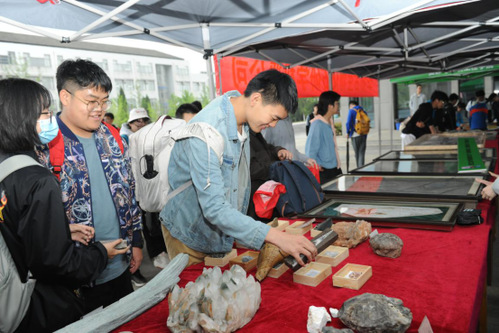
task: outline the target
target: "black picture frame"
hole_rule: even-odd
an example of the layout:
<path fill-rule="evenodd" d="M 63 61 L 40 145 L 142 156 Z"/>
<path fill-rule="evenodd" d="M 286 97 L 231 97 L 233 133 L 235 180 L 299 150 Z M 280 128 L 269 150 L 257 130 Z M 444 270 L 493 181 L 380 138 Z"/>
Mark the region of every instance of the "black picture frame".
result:
<path fill-rule="evenodd" d="M 457 150 L 440 150 L 418 151 L 391 150 L 372 160 L 374 161 L 381 160 L 436 160 L 434 159 L 443 160 L 457 160 L 458 156 Z M 495 159 L 496 157 L 496 150 L 493 148 L 482 148 L 478 150 L 482 153 L 481 154 L 482 160 Z"/>
<path fill-rule="evenodd" d="M 465 176 L 473 175 L 480 176 L 488 176 L 488 172 L 494 170 L 495 164 L 495 159 L 483 160 L 486 170 L 462 173 L 458 173 L 458 164 L 457 160 L 431 160 L 425 159 L 423 160 L 377 160 L 356 169 L 350 171 L 351 174 L 366 174 L 389 175 L 403 175 L 407 174 L 423 176 L 442 175 Z"/>
<path fill-rule="evenodd" d="M 364 220 L 370 222 L 373 226 L 378 227 L 404 228 L 430 230 L 443 231 L 451 231 L 455 224 L 457 213 L 461 211 L 463 207 L 463 203 L 459 202 L 428 202 L 413 202 L 392 200 L 376 199 L 362 199 L 350 197 L 345 198 L 335 197 L 325 201 L 320 205 L 298 216 L 300 218 L 310 218 L 323 219 L 330 218 L 334 221 L 351 221 Z M 359 206 L 364 207 L 392 207 L 397 206 L 403 208 L 405 212 L 411 208 L 436 208 L 442 211 L 440 214 L 413 216 L 389 217 L 380 217 L 375 213 L 371 216 L 355 216 L 339 212 L 336 208 L 345 209 L 350 205 L 353 207 Z"/>
<path fill-rule="evenodd" d="M 359 196 L 380 197 L 384 197 L 405 199 L 409 198 L 420 201 L 424 201 L 430 198 L 437 200 L 476 202 L 481 199 L 480 191 L 483 185 L 475 181 L 475 178 L 484 178 L 471 175 L 449 176 L 445 175 L 429 176 L 399 175 L 376 175 L 346 174 L 338 177 L 321 186 L 327 197 L 335 196 Z"/>

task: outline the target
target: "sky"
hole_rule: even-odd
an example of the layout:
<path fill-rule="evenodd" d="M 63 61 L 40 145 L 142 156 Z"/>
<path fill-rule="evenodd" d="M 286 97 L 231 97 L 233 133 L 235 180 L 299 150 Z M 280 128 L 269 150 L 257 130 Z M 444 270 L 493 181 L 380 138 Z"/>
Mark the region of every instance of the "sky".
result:
<path fill-rule="evenodd" d="M 127 46 L 132 45 L 139 48 L 155 50 L 184 59 L 189 63 L 190 72 L 194 74 L 207 71 L 206 66 L 206 61 L 203 59 L 202 54 L 186 48 L 170 45 L 163 43 L 147 41 L 143 41 L 136 39 L 113 37 L 115 38 L 110 38 L 94 39 L 89 42 L 96 43 L 101 43 L 122 46 Z M 0 22 L 0 31 L 25 34 L 37 35 L 28 31 Z M 69 31 L 66 31 L 53 29 L 46 29 L 54 33 L 66 36 L 73 34 Z"/>

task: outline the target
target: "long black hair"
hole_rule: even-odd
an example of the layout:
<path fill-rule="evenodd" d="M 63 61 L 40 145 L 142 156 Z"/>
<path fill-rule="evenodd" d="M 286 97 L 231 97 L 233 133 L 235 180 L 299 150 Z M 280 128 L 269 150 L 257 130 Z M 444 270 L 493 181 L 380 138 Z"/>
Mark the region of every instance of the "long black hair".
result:
<path fill-rule="evenodd" d="M 7 153 L 12 153 L 22 151 L 33 150 L 34 146 L 41 143 L 36 128 L 37 121 L 42 111 L 49 108 L 51 103 L 51 96 L 48 90 L 40 84 L 31 80 L 19 78 L 9 78 L 0 80 L 0 150 Z"/>

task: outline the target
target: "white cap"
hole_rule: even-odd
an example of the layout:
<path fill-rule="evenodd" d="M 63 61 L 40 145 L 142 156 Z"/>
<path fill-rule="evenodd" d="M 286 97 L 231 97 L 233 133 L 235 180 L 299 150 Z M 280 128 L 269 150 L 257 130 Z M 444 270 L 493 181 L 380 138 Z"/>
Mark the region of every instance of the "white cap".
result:
<path fill-rule="evenodd" d="M 151 119 L 150 118 L 147 113 L 147 111 L 143 108 L 135 108 L 131 110 L 129 114 L 129 118 L 127 123 L 129 123 L 135 120 L 145 118 Z"/>

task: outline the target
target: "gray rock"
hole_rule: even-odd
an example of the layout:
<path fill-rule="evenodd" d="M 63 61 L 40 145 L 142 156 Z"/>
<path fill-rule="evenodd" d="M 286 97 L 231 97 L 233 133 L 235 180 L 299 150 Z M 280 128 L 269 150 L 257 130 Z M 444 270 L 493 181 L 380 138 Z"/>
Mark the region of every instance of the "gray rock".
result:
<path fill-rule="evenodd" d="M 396 235 L 391 233 L 380 233 L 370 238 L 370 243 L 371 247 L 375 253 L 381 256 L 393 258 L 400 257 L 403 245 L 403 241 Z"/>
<path fill-rule="evenodd" d="M 355 333 L 350 329 L 338 329 L 330 326 L 328 327 L 323 327 L 322 329 L 322 333 Z"/>
<path fill-rule="evenodd" d="M 374 294 L 366 293 L 355 297 L 344 302 L 339 312 L 339 318 L 346 326 L 359 333 L 367 332 L 386 333 L 405 332 L 409 328 L 412 321 L 412 314 L 410 310 L 403 306 L 402 300 L 385 296 L 381 294 Z"/>

